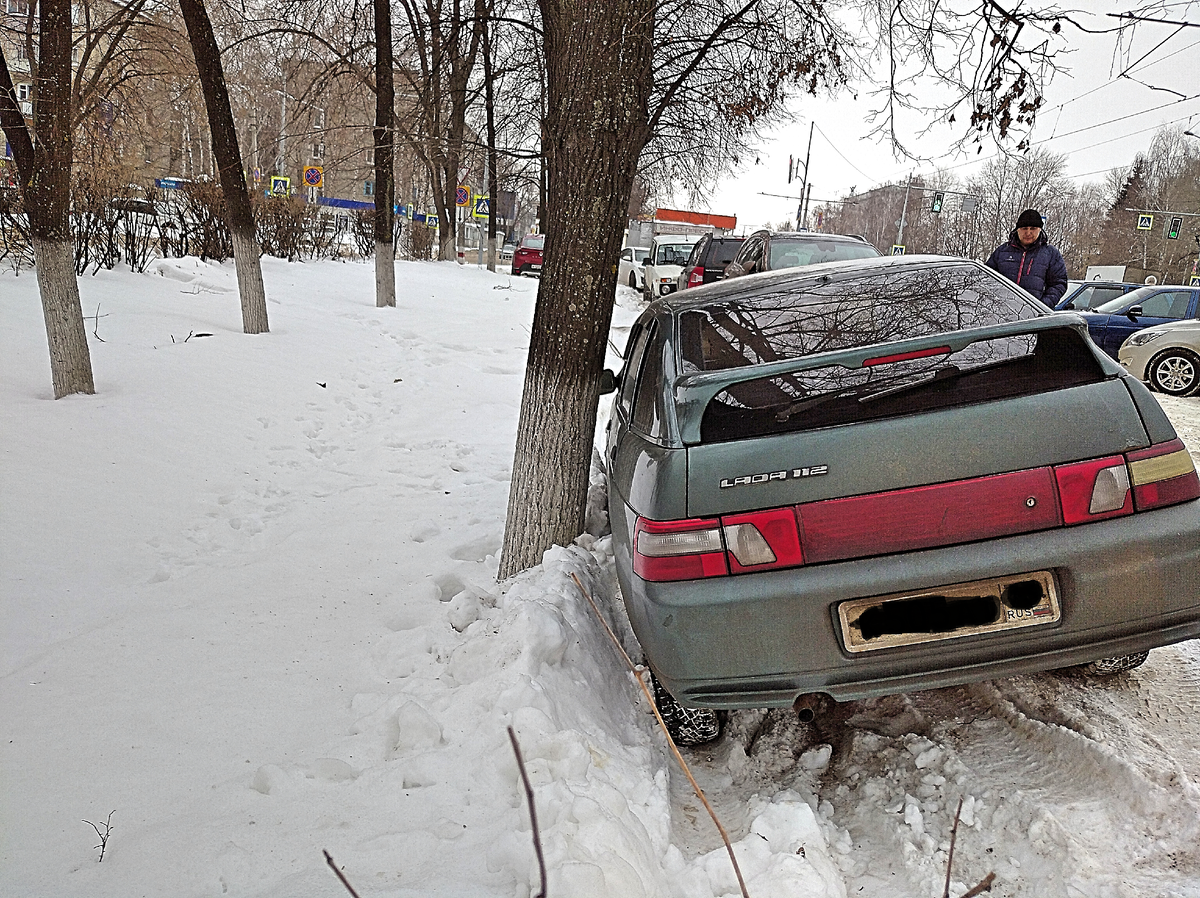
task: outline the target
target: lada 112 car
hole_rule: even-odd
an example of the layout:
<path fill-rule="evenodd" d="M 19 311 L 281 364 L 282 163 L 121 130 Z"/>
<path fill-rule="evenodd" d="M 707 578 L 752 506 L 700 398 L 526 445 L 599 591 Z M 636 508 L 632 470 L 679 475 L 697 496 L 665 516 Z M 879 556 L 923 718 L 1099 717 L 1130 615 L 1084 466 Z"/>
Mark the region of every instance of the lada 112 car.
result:
<path fill-rule="evenodd" d="M 681 714 L 691 709 L 797 706 L 875 696 L 1079 665 L 1118 670 L 1139 664 L 1149 649 L 1200 636 L 1200 483 L 1191 457 L 1147 387 L 1091 343 L 1082 315 L 1053 312 L 983 265 L 964 260 L 913 256 L 837 262 L 735 278 L 657 300 L 635 321 L 607 434 L 606 461 L 616 569 L 628 614 L 659 688 L 660 704 Z"/>

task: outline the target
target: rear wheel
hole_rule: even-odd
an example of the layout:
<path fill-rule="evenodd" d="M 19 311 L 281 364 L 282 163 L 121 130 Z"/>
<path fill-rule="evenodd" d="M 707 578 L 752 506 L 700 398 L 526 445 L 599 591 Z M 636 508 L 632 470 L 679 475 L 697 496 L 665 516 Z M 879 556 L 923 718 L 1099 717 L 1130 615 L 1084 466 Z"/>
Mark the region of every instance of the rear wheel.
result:
<path fill-rule="evenodd" d="M 637 289 L 638 284 L 637 283 L 636 273 L 631 272 L 629 276 L 628 284 L 630 288 Z"/>
<path fill-rule="evenodd" d="M 1123 673 L 1141 666 L 1148 657 L 1149 651 L 1144 651 L 1136 653 L 1098 660 L 1087 664 L 1080 665 L 1069 670 L 1086 675 L 1109 676 Z"/>
<path fill-rule="evenodd" d="M 707 743 L 717 738 L 720 734 L 720 720 L 715 710 L 703 708 L 687 708 L 679 704 L 675 698 L 665 689 L 655 676 L 651 673 L 655 703 L 667 729 L 676 744 L 682 746 L 692 746 Z"/>
<path fill-rule="evenodd" d="M 1200 384 L 1200 358 L 1185 349 L 1176 348 L 1168 350 L 1154 358 L 1148 367 L 1150 381 L 1156 390 L 1172 396 L 1187 396 L 1194 392 Z"/>

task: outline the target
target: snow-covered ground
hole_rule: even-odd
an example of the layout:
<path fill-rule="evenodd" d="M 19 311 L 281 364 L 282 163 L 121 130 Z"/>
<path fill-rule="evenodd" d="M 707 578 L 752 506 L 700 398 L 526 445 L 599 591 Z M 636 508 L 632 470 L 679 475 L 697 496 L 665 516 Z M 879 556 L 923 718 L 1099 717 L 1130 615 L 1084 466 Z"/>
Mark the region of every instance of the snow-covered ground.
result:
<path fill-rule="evenodd" d="M 398 308 L 376 310 L 369 264 L 264 262 L 272 333 L 242 336 L 233 268 L 185 260 L 163 261 L 145 275 L 111 271 L 80 279 L 98 394 L 54 401 L 35 277 L 0 273 L 0 473 L 0 894 L 17 898 L 347 895 L 322 855 L 326 849 L 361 896 L 527 898 L 540 888 L 528 813 L 506 727 L 515 728 L 534 788 L 552 898 L 735 895 L 740 891 L 715 830 L 670 759 L 642 697 L 570 576 L 574 572 L 619 626 L 608 539 L 594 534 L 548 552 L 541 567 L 498 586 L 496 572 L 535 282 L 451 264 L 397 263 Z M 995 872 L 994 896 L 1200 896 L 1200 644 L 1156 650 L 1142 670 L 1105 682 L 1049 674 L 855 704 L 814 728 L 776 711 L 735 713 L 721 742 L 687 755 L 729 831 L 753 898 L 905 898 L 943 894 L 951 825 L 962 798 L 951 895 Z M 1200 448 L 1200 399 L 1161 400 L 1193 452 Z M 636 313 L 637 294 L 619 287 L 615 342 Z M 112 823 L 102 862 L 95 829 Z"/>

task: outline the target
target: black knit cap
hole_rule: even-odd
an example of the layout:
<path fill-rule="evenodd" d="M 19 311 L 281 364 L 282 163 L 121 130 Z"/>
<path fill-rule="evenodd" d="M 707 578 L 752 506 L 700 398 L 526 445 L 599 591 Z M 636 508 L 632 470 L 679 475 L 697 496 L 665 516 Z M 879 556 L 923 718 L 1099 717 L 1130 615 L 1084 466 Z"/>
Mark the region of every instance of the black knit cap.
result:
<path fill-rule="evenodd" d="M 1029 227 L 1043 227 L 1044 222 L 1039 212 L 1033 209 L 1026 209 L 1020 215 L 1016 223 L 1016 228 Z"/>

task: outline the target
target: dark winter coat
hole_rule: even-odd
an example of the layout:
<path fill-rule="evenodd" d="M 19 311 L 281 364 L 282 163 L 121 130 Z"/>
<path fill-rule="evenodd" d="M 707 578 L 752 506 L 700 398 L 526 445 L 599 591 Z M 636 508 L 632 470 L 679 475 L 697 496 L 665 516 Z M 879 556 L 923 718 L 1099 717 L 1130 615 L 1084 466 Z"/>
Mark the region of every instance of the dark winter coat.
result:
<path fill-rule="evenodd" d="M 996 249 L 985 264 L 1020 286 L 1047 305 L 1052 309 L 1065 293 L 1067 285 L 1067 270 L 1061 253 L 1046 240 L 1045 232 L 1041 233 L 1033 245 L 1028 248 L 1022 247 L 1015 229 L 1010 236 L 1009 241 Z"/>

